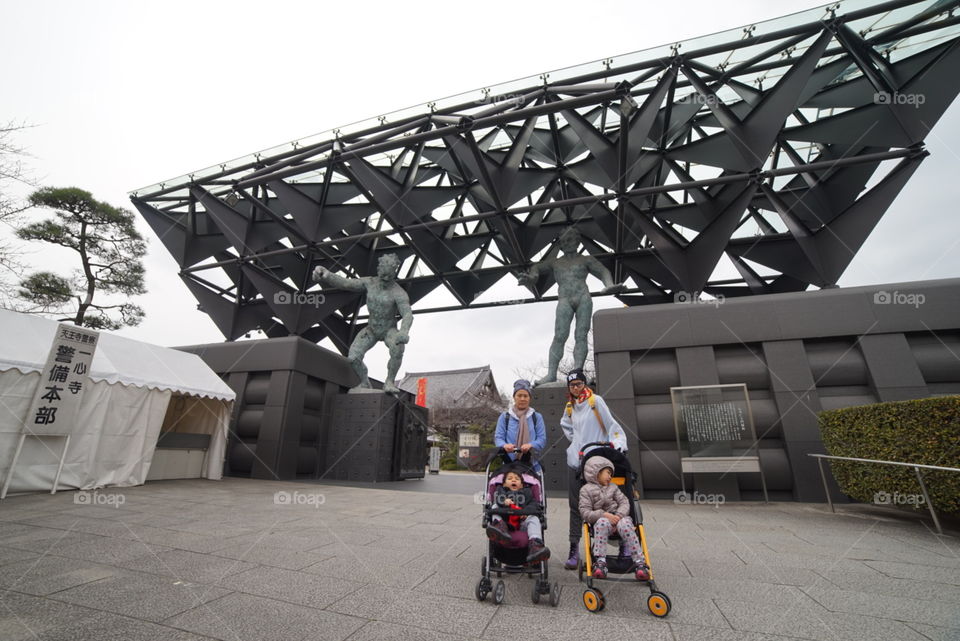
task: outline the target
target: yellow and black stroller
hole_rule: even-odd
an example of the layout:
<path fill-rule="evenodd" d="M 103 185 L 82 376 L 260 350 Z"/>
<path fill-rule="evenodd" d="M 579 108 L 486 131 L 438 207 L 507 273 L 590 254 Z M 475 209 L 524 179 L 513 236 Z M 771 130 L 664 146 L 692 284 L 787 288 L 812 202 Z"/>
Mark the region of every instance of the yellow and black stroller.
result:
<path fill-rule="evenodd" d="M 630 517 L 635 525 L 646 563 L 649 568 L 649 580 L 641 582 L 647 584 L 650 592 L 646 602 L 649 610 L 656 617 L 666 617 L 671 609 L 671 602 L 666 594 L 658 590 L 655 581 L 643 524 L 642 512 L 639 503 L 639 494 L 636 490 L 637 477 L 624 453 L 614 448 L 611 442 L 593 442 L 583 446 L 579 454 L 578 479 L 582 486 L 584 482 L 584 465 L 591 457 L 601 456 L 611 461 L 615 466 L 612 481 L 627 496 L 630 507 Z M 582 548 L 579 565 L 579 581 L 586 581 L 587 587 L 582 594 L 582 602 L 589 612 L 600 612 L 605 608 L 605 602 L 603 592 L 593 584 L 596 580 L 625 580 L 616 576 L 605 579 L 598 579 L 593 576 L 592 526 L 584 522 L 581 540 Z M 623 575 L 633 572 L 634 564 L 632 558 L 613 555 L 606 555 L 607 572 L 611 575 Z M 610 540 L 618 540 L 619 536 L 615 532 L 610 535 Z M 636 581 L 631 577 L 631 582 Z"/>

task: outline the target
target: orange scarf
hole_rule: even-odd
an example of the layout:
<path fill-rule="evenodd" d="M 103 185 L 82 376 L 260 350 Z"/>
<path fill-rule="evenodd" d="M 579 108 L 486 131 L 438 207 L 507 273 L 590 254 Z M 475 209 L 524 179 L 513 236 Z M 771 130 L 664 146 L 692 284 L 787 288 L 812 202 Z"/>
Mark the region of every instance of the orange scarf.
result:
<path fill-rule="evenodd" d="M 584 386 L 583 390 L 581 391 L 579 395 L 575 397 L 571 394 L 569 396 L 571 400 L 576 402 L 581 403 L 585 401 L 590 398 L 593 394 L 592 390 L 588 386 Z"/>

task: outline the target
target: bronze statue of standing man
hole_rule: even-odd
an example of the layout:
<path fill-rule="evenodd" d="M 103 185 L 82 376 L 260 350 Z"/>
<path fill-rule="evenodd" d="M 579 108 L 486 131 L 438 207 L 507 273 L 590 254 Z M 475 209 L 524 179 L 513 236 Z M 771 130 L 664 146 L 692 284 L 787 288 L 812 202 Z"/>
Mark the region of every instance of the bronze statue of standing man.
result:
<path fill-rule="evenodd" d="M 313 279 L 340 289 L 354 291 L 366 291 L 366 304 L 369 311 L 368 324 L 357 335 L 349 348 L 348 359 L 361 381 L 358 387 L 365 388 L 371 387 L 363 357 L 376 342 L 383 341 L 389 349 L 390 356 L 383 390 L 387 392 L 398 392 L 395 379 L 400 367 L 406 344 L 409 340 L 409 331 L 413 321 L 413 315 L 407 292 L 395 281 L 400 262 L 394 254 L 380 256 L 376 277 L 347 278 L 333 273 L 319 265 L 313 272 Z M 398 315 L 401 319 L 400 329 L 395 326 Z"/>
<path fill-rule="evenodd" d="M 583 369 L 588 352 L 588 337 L 592 316 L 592 299 L 586 283 L 587 274 L 593 274 L 605 284 L 601 294 L 613 294 L 624 290 L 624 286 L 615 284 L 610 271 L 591 255 L 576 253 L 580 243 L 580 233 L 573 227 L 569 227 L 559 236 L 559 245 L 565 255 L 533 265 L 529 271 L 519 275 L 518 280 L 521 285 L 534 285 L 542 271 L 551 270 L 558 285 L 558 302 L 556 310 L 554 337 L 550 347 L 547 375 L 536 381 L 535 385 L 556 382 L 557 372 L 570 331 L 571 322 L 575 318 L 573 359 L 575 369 Z"/>

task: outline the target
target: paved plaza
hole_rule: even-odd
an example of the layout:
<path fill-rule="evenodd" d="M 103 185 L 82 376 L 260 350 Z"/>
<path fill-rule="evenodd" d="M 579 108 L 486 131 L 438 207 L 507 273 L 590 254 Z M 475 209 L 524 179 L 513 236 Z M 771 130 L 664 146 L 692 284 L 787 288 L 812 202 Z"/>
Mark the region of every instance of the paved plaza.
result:
<path fill-rule="evenodd" d="M 657 584 L 672 598 L 673 610 L 667 619 L 655 619 L 644 606 L 647 589 L 639 584 L 602 582 L 608 607 L 598 615 L 583 609 L 576 574 L 560 568 L 567 548 L 567 507 L 562 497 L 549 502 L 547 542 L 554 552 L 550 575 L 565 588 L 558 608 L 531 604 L 529 578 L 508 576 L 505 603 L 477 602 L 473 592 L 486 545 L 472 493 L 483 485 L 479 474 L 445 473 L 422 480 L 366 487 L 237 479 L 152 482 L 144 486 L 85 494 L 69 492 L 11 497 L 0 504 L 0 640 L 18 640 L 297 640 L 592 639 L 748 641 L 802 639 L 895 641 L 960 639 L 960 541 L 955 530 L 936 537 L 925 520 L 870 506 L 844 506 L 834 515 L 825 506 L 793 503 L 769 504 L 679 505 L 666 501 L 643 502 Z"/>

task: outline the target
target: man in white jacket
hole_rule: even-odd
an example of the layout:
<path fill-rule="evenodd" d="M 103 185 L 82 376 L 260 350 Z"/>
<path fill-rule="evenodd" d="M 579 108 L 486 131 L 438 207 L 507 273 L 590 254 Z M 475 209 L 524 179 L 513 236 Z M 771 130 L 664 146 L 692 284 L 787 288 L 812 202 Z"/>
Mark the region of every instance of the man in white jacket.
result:
<path fill-rule="evenodd" d="M 617 423 L 604 400 L 587 386 L 585 376 L 581 369 L 574 369 L 567 376 L 569 400 L 561 418 L 560 426 L 570 443 L 567 449 L 568 483 L 568 501 L 570 510 L 569 527 L 570 550 L 569 557 L 564 566 L 567 569 L 577 569 L 579 562 L 579 542 L 581 537 L 582 523 L 579 511 L 579 496 L 580 484 L 576 477 L 579 463 L 579 453 L 583 445 L 593 442 L 611 442 L 616 449 L 627 451 L 626 436 L 621 426 Z"/>

